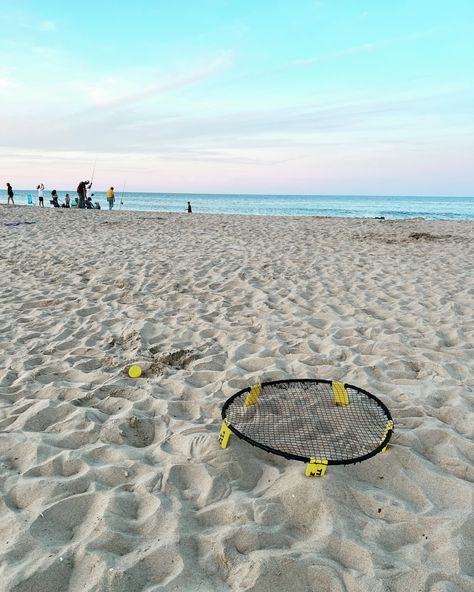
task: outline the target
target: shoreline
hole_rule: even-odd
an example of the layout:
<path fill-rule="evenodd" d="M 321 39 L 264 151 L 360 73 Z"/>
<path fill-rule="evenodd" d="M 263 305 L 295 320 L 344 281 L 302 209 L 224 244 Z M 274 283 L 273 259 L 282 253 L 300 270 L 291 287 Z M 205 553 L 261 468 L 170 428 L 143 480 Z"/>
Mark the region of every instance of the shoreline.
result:
<path fill-rule="evenodd" d="M 433 222 L 446 223 L 456 222 L 457 223 L 474 223 L 474 219 L 428 218 L 421 216 L 399 218 L 395 218 L 375 216 L 347 216 L 325 215 L 308 214 L 303 215 L 299 214 L 289 215 L 277 214 L 205 212 L 194 211 L 190 214 L 184 211 L 142 210 L 123 209 L 115 208 L 110 211 L 106 206 L 99 209 L 90 209 L 84 208 L 84 212 L 102 213 L 106 212 L 113 215 L 122 214 L 141 214 L 175 216 L 185 215 L 190 216 L 228 217 L 235 218 L 242 217 L 257 218 L 267 218 L 271 220 L 280 218 L 291 220 L 317 219 L 332 220 L 354 220 L 356 221 L 373 220 L 381 222 L 410 222 L 423 221 L 429 223 Z M 19 208 L 26 211 L 55 211 L 53 212 L 81 211 L 78 207 L 63 208 L 55 208 L 49 205 L 42 208 L 38 206 L 34 206 L 22 204 L 15 204 L 15 206 L 0 203 L 0 209 L 11 210 Z"/>

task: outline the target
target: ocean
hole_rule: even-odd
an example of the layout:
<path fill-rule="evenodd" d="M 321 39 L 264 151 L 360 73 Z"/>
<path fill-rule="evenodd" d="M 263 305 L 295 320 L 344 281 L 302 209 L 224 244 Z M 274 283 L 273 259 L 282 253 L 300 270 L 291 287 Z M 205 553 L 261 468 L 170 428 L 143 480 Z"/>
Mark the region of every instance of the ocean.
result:
<path fill-rule="evenodd" d="M 387 219 L 399 219 L 421 217 L 426 219 L 461 220 L 474 220 L 474 197 L 365 196 L 351 195 L 330 196 L 320 195 L 277 195 L 213 194 L 147 193 L 126 192 L 123 197 L 123 204 L 120 208 L 121 192 L 117 192 L 116 209 L 139 211 L 174 212 L 185 212 L 188 199 L 195 213 L 236 214 L 283 216 L 375 217 L 383 216 Z M 27 202 L 28 193 L 32 195 L 34 203 L 37 203 L 36 190 L 15 190 L 16 203 L 23 205 Z M 98 200 L 103 209 L 107 204 L 104 192 L 94 192 L 93 202 Z M 49 205 L 50 192 L 45 190 L 45 205 Z M 64 199 L 65 191 L 58 191 L 60 202 Z M 6 203 L 6 193 L 2 192 L 0 203 Z M 74 190 L 68 190 L 72 198 L 77 194 Z"/>

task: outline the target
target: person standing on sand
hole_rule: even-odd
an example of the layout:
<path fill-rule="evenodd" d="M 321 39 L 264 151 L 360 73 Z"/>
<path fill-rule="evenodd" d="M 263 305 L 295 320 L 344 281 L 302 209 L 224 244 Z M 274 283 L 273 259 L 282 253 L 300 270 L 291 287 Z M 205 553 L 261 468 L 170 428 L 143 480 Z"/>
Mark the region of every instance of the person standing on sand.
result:
<path fill-rule="evenodd" d="M 106 193 L 109 210 L 112 210 L 114 205 L 115 199 L 114 188 L 112 187 L 110 187 L 107 191 Z"/>
<path fill-rule="evenodd" d="M 84 209 L 87 206 L 85 205 L 87 194 L 87 187 L 89 183 L 89 181 L 81 181 L 78 186 L 77 188 L 78 200 L 78 208 Z"/>
<path fill-rule="evenodd" d="M 9 205 L 11 200 L 13 206 L 15 205 L 14 202 L 14 193 L 10 183 L 7 182 L 6 184 L 7 188 L 7 192 L 8 198 L 7 205 Z"/>
<path fill-rule="evenodd" d="M 44 186 L 42 183 L 37 186 L 38 196 L 38 205 L 42 207 L 44 207 Z"/>
<path fill-rule="evenodd" d="M 52 198 L 50 202 L 54 207 L 60 207 L 58 199 L 57 191 L 54 188 L 51 193 L 51 198 Z"/>
<path fill-rule="evenodd" d="M 187 204 L 187 211 L 188 213 L 192 213 L 192 207 L 190 201 L 188 201 Z"/>

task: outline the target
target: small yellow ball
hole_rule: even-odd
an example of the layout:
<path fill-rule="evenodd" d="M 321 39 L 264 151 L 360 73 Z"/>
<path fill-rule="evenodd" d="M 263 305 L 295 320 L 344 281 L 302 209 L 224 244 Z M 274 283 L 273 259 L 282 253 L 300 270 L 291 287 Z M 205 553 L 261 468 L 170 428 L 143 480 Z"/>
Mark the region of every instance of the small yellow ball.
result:
<path fill-rule="evenodd" d="M 130 368 L 128 373 L 131 378 L 137 378 L 141 376 L 142 372 L 142 370 L 140 366 L 136 365 L 132 365 Z"/>

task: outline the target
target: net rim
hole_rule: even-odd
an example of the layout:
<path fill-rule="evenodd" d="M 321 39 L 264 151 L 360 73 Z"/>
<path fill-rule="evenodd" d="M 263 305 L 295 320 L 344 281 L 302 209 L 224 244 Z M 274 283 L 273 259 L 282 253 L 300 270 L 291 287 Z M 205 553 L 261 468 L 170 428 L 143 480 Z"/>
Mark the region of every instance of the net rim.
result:
<path fill-rule="evenodd" d="M 344 388 L 351 388 L 373 400 L 384 411 L 387 421 L 392 421 L 392 427 L 388 429 L 385 437 L 381 443 L 370 452 L 360 456 L 348 459 L 338 460 L 326 459 L 328 465 L 344 465 L 360 463 L 380 453 L 388 444 L 394 432 L 394 427 L 393 419 L 389 410 L 385 404 L 377 397 L 364 389 L 351 384 L 343 382 Z M 227 420 L 229 428 L 237 437 L 251 444 L 251 445 L 290 460 L 298 460 L 306 463 L 310 462 L 311 458 L 282 451 L 266 445 L 259 442 L 242 433 Z M 262 389 L 266 386 L 272 385 L 294 383 L 305 383 L 332 384 L 334 381 L 326 379 L 282 379 L 282 380 L 262 382 L 261 385 Z M 223 420 L 227 419 L 226 412 L 229 407 L 236 398 L 251 390 L 251 385 L 242 389 L 227 399 L 222 408 L 221 415 Z"/>

